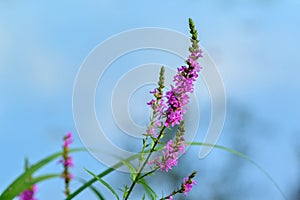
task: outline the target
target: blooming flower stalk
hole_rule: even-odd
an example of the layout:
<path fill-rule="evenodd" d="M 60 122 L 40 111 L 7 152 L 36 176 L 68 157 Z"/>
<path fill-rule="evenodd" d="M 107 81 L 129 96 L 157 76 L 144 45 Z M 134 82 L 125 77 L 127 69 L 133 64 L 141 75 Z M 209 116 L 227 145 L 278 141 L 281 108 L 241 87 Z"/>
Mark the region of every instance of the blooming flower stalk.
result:
<path fill-rule="evenodd" d="M 167 142 L 162 152 L 163 155 L 149 162 L 151 164 L 155 164 L 157 168 L 161 171 L 168 171 L 178 164 L 178 158 L 180 153 L 184 153 L 184 133 L 183 116 L 186 111 L 186 106 L 189 101 L 189 93 L 193 93 L 194 89 L 194 83 L 201 69 L 200 65 L 197 60 L 201 57 L 203 57 L 201 49 L 199 49 L 197 32 L 193 22 L 190 18 L 189 22 L 191 37 L 192 46 L 189 48 L 190 54 L 186 61 L 186 65 L 182 66 L 177 69 L 177 73 L 174 77 L 173 82 L 174 80 L 175 85 L 171 85 L 171 90 L 167 91 L 165 97 L 167 99 L 166 104 L 160 107 L 159 118 L 156 119 L 160 121 L 158 123 L 156 120 L 155 124 L 159 124 L 163 123 L 165 127 L 169 128 L 179 125 L 176 136 L 176 140 L 174 142 L 172 139 Z M 153 111 L 157 107 L 153 106 L 161 103 L 151 99 Z M 152 133 L 150 134 L 157 136 L 155 129 L 149 129 Z M 159 96 L 162 97 L 162 92 L 160 91 Z M 164 123 L 161 121 L 164 119 Z M 154 96 L 157 94 L 155 92 Z"/>
<path fill-rule="evenodd" d="M 173 127 L 180 124 L 183 119 L 183 114 L 185 114 L 186 110 L 185 106 L 189 103 L 189 93 L 193 93 L 194 89 L 194 83 L 201 69 L 201 67 L 197 60 L 202 56 L 203 58 L 202 51 L 199 47 L 198 43 L 199 43 L 197 31 L 193 22 L 190 18 L 189 20 L 189 24 L 191 36 L 191 40 L 192 44 L 189 49 L 190 53 L 186 61 L 186 65 L 182 66 L 177 69 L 177 73 L 174 77 L 173 82 L 174 80 L 175 85 L 171 85 L 171 90 L 166 92 L 166 95 L 164 96 L 162 90 L 164 88 L 159 83 L 159 87 L 150 92 L 154 95 L 156 99 L 152 99 L 148 104 L 153 110 L 153 115 L 155 119 L 154 125 L 161 126 L 163 119 L 165 118 L 164 126 L 169 127 Z M 154 130 L 152 129 L 147 131 L 153 134 Z M 167 99 L 166 104 L 163 97 Z M 160 78 L 160 81 L 164 78 Z"/>
<path fill-rule="evenodd" d="M 171 85 L 171 90 L 166 93 L 167 103 L 168 107 L 166 113 L 167 117 L 165 124 L 166 127 L 172 126 L 179 125 L 183 119 L 183 115 L 186 111 L 185 106 L 189 103 L 189 98 L 188 93 L 193 93 L 194 89 L 194 82 L 195 82 L 199 72 L 200 72 L 201 68 L 198 62 L 198 58 L 202 57 L 202 51 L 199 47 L 198 43 L 199 41 L 197 37 L 197 32 L 193 22 L 190 18 L 189 23 L 190 29 L 192 46 L 189 48 L 190 54 L 186 61 L 187 66 L 185 65 L 177 69 L 177 73 L 173 79 L 175 86 Z"/>
<path fill-rule="evenodd" d="M 158 87 L 154 89 L 154 90 L 150 92 L 155 98 L 156 99 L 152 99 L 150 102 L 146 103 L 151 107 L 153 111 L 152 116 L 150 121 L 150 125 L 147 130 L 145 135 L 149 135 L 155 138 L 159 137 L 158 136 L 157 131 L 159 128 L 160 130 L 163 125 L 163 123 L 162 123 L 165 113 L 166 106 L 165 101 L 163 97 L 164 80 L 164 76 L 165 70 L 163 66 L 162 67 L 160 71 L 160 74 L 158 83 Z"/>
<path fill-rule="evenodd" d="M 70 156 L 69 155 L 69 147 L 73 140 L 72 137 L 72 132 L 71 134 L 70 132 L 65 135 L 67 136 L 64 136 L 63 151 L 63 155 L 61 160 L 58 161 L 63 164 L 64 170 L 62 174 L 63 179 L 64 177 L 65 183 L 65 194 L 67 198 L 70 195 L 70 191 L 69 186 L 70 182 L 73 177 L 73 175 L 69 172 L 69 168 L 74 166 L 73 162 L 73 158 Z"/>
<path fill-rule="evenodd" d="M 196 172 L 193 172 L 192 174 L 185 178 L 184 178 L 182 186 L 182 190 L 185 196 L 187 196 L 187 193 L 191 191 L 192 187 L 197 184 L 195 180 L 193 180 L 194 176 L 195 178 Z"/>
<path fill-rule="evenodd" d="M 150 93 L 154 95 L 154 99 L 147 103 L 151 107 L 153 111 L 149 126 L 145 132 L 146 139 L 143 139 L 143 147 L 139 159 L 139 164 L 130 187 L 124 190 L 124 200 L 128 200 L 129 197 L 134 187 L 141 179 L 159 169 L 167 172 L 177 165 L 180 153 L 184 153 L 185 146 L 184 143 L 184 129 L 183 116 L 186 111 L 186 106 L 189 101 L 189 93 L 193 93 L 194 89 L 194 83 L 201 69 L 201 68 L 197 60 L 202 56 L 202 52 L 199 48 L 197 34 L 193 21 L 189 18 L 189 23 L 192 46 L 189 48 L 190 54 L 187 59 L 185 65 L 177 69 L 177 74 L 173 77 L 174 85 L 171 85 L 171 89 L 164 95 L 163 91 L 164 85 L 164 67 L 161 68 L 160 76 L 157 88 L 150 92 Z M 163 146 L 162 155 L 152 160 L 150 160 L 152 153 L 157 151 L 161 147 L 156 147 L 163 143 L 161 142 L 165 135 L 165 130 L 172 128 L 177 125 L 178 125 L 175 139 L 171 139 Z M 152 171 L 142 174 L 146 164 L 154 165 Z M 186 183 L 186 189 L 181 189 L 180 191 L 189 191 L 191 186 Z M 149 152 L 144 159 L 144 153 L 147 147 Z M 174 194 L 170 194 L 166 199 L 172 199 Z M 146 142 L 150 138 L 152 143 L 148 144 Z"/>
<path fill-rule="evenodd" d="M 187 197 L 187 193 L 191 191 L 192 187 L 197 184 L 195 180 L 194 181 L 194 177 L 195 177 L 197 172 L 195 170 L 193 173 L 189 175 L 185 178 L 184 177 L 183 181 L 181 185 L 181 188 L 177 190 L 175 190 L 170 194 L 167 196 L 160 199 L 161 200 L 173 200 L 173 196 L 177 195 L 175 194 L 183 193 L 185 197 L 186 195 Z"/>

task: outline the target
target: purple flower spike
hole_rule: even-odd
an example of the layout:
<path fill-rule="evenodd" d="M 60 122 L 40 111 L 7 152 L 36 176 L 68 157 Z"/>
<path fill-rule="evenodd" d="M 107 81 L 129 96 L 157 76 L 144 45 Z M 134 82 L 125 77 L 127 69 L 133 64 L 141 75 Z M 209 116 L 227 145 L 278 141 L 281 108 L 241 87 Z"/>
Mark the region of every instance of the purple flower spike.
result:
<path fill-rule="evenodd" d="M 197 59 L 202 56 L 202 51 L 198 50 L 197 52 L 192 52 L 189 56 L 186 61 L 188 66 L 183 66 L 177 69 L 177 74 L 175 75 L 173 80 L 176 86 L 171 86 L 171 90 L 166 93 L 167 103 L 168 108 L 166 112 L 167 118 L 165 124 L 166 127 L 173 127 L 180 124 L 183 119 L 183 114 L 185 114 L 186 110 L 185 106 L 189 103 L 189 98 L 188 93 L 193 93 L 194 89 L 194 83 L 201 69 L 201 67 L 198 62 Z"/>
<path fill-rule="evenodd" d="M 63 155 L 62 157 L 59 161 L 59 163 L 62 163 L 64 168 L 64 170 L 62 174 L 62 178 L 64 178 L 65 182 L 65 195 L 68 197 L 70 193 L 69 185 L 71 180 L 73 179 L 73 175 L 69 172 L 69 168 L 74 166 L 73 159 L 69 154 L 69 147 L 73 141 L 72 135 L 71 131 L 64 136 L 63 151 Z"/>

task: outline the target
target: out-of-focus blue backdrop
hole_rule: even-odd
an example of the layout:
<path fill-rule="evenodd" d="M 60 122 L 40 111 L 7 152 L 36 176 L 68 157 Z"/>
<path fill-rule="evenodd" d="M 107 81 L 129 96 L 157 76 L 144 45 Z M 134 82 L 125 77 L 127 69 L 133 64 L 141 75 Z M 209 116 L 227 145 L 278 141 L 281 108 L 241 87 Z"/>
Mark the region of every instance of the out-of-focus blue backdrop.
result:
<path fill-rule="evenodd" d="M 269 173 L 289 198 L 296 198 L 300 182 L 299 166 L 300 98 L 300 62 L 299 57 L 300 47 L 300 2 L 280 0 L 226 1 L 217 0 L 209 1 L 116 1 L 101 0 L 97 1 L 15 1 L 0 1 L 0 147 L 1 153 L 0 192 L 23 171 L 24 157 L 28 156 L 32 163 L 60 149 L 63 135 L 68 131 L 74 132 L 74 146 L 82 146 L 76 132 L 72 114 L 72 90 L 77 71 L 85 58 L 94 47 L 112 35 L 130 29 L 144 27 L 160 27 L 173 29 L 188 35 L 187 19 L 192 16 L 198 29 L 201 42 L 215 62 L 223 78 L 228 100 L 228 112 L 223 134 L 219 143 L 246 153 Z M 227 180 L 228 174 L 219 171 L 225 163 L 224 157 L 229 154 L 216 149 L 206 159 L 192 162 L 199 171 L 198 185 L 191 195 L 195 194 L 212 195 L 207 193 L 223 187 L 240 197 L 244 196 L 250 199 L 283 199 L 272 183 L 258 170 L 246 161 L 238 162 L 245 166 L 242 174 L 230 167 L 232 173 Z M 104 167 L 88 153 L 74 155 L 76 167 L 72 171 L 77 176 L 89 178 L 83 167 L 99 173 Z M 63 181 L 55 180 L 39 184 L 38 199 L 63 199 Z M 241 178 L 247 189 L 241 190 L 227 186 Z M 54 163 L 40 172 L 60 172 L 61 168 Z M 79 196 L 78 199 L 94 199 L 94 195 L 87 191 Z M 112 179 L 116 186 L 120 175 L 114 175 Z M 216 185 L 213 180 L 223 180 L 222 185 Z M 72 189 L 76 188 L 81 184 L 73 182 Z M 198 149 L 193 152 L 188 156 L 197 156 Z M 203 174 L 213 174 L 205 178 Z M 201 170 L 201 166 L 206 166 L 205 170 Z"/>

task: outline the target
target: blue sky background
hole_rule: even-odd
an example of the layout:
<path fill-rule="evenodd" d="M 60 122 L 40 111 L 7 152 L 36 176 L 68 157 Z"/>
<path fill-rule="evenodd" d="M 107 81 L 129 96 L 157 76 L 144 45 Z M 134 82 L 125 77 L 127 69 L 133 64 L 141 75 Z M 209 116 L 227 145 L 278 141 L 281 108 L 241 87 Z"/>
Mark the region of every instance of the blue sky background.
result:
<path fill-rule="evenodd" d="M 2 160 L 0 170 L 0 192 L 23 170 L 23 160 L 26 155 L 34 162 L 59 149 L 63 135 L 68 131 L 76 132 L 72 114 L 72 90 L 77 71 L 85 58 L 94 47 L 112 35 L 130 29 L 144 27 L 158 27 L 169 28 L 187 34 L 187 19 L 192 16 L 198 29 L 201 42 L 215 62 L 222 76 L 230 106 L 246 110 L 260 128 L 254 129 L 245 121 L 242 131 L 249 133 L 244 142 L 253 144 L 248 155 L 269 172 L 289 198 L 299 182 L 299 164 L 297 156 L 299 144 L 300 120 L 299 94 L 300 84 L 299 74 L 300 18 L 299 12 L 300 6 L 299 1 L 269 0 L 239 1 L 235 0 L 225 1 L 217 0 L 209 1 L 153 1 L 149 2 L 133 1 L 99 1 L 50 1 L 0 1 L 0 147 Z M 252 199 L 282 199 L 272 184 L 264 177 L 262 173 L 246 163 L 248 172 L 242 176 L 251 187 Z M 90 177 L 83 171 L 83 166 L 98 173 L 104 167 L 86 152 L 75 156 L 76 167 L 72 170 L 77 176 Z M 38 199 L 62 199 L 63 184 L 56 180 L 39 184 Z M 238 132 L 230 132 L 230 128 L 240 121 L 229 113 L 226 120 L 224 132 L 219 143 L 239 150 L 238 146 L 232 145 L 230 139 L 235 134 L 243 134 Z M 199 166 L 209 164 L 213 173 L 222 163 L 224 152 L 217 150 L 204 160 L 199 161 Z M 199 177 L 199 190 L 204 192 L 210 189 L 208 180 Z M 42 172 L 62 170 L 54 163 Z M 86 192 L 77 199 L 94 199 L 92 194 Z M 82 146 L 76 133 L 74 146 Z M 118 174 L 114 179 L 113 184 L 117 184 Z M 79 184 L 74 182 L 72 187 L 76 188 Z M 197 155 L 198 149 L 190 155 Z M 215 175 L 212 179 L 219 179 Z"/>

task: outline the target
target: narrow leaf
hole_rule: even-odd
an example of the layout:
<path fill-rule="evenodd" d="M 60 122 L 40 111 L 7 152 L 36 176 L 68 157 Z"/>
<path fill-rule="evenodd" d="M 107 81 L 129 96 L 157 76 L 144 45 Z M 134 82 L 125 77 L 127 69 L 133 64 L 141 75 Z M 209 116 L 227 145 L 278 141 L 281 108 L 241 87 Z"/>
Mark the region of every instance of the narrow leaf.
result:
<path fill-rule="evenodd" d="M 25 190 L 29 188 L 25 188 L 24 190 L 24 183 L 28 182 L 32 176 L 34 172 L 35 172 L 50 162 L 56 159 L 61 156 L 62 156 L 62 152 L 57 152 L 43 159 L 35 164 L 31 166 L 23 173 L 12 182 L 4 191 L 1 195 L 0 198 L 0 200 L 5 199 L 12 199 L 17 196 Z M 73 152 L 84 151 L 84 149 L 70 149 L 70 152 Z M 37 182 L 43 181 L 48 179 L 42 179 Z"/>
<path fill-rule="evenodd" d="M 61 174 L 46 174 L 48 175 L 44 175 L 34 178 L 33 178 L 29 181 L 28 182 L 24 182 L 23 185 L 21 185 L 18 189 L 22 191 L 22 192 L 26 190 L 31 187 L 31 186 L 43 181 L 55 178 L 60 178 L 61 176 Z"/>
<path fill-rule="evenodd" d="M 137 170 L 136 169 L 129 161 L 123 160 L 121 161 L 123 165 L 124 165 L 128 168 L 130 172 L 130 176 L 131 180 L 135 180 L 134 179 L 137 173 Z"/>
<path fill-rule="evenodd" d="M 91 185 L 89 187 L 95 194 L 100 200 L 105 200 L 105 199 L 99 190 L 95 187 Z M 76 178 L 76 180 L 78 180 L 80 182 L 84 184 L 85 183 L 87 182 L 83 179 L 81 178 Z"/>
<path fill-rule="evenodd" d="M 226 151 L 230 153 L 238 156 L 246 160 L 252 164 L 256 167 L 269 179 L 279 192 L 284 199 L 287 200 L 287 198 L 286 196 L 274 179 L 271 176 L 268 172 L 257 163 L 253 160 L 244 154 L 240 152 L 230 148 L 219 145 L 216 145 L 199 142 L 186 142 L 186 144 L 200 146 L 208 146 L 213 147 Z"/>
<path fill-rule="evenodd" d="M 93 178 L 91 179 L 81 186 L 66 198 L 66 200 L 70 200 L 77 196 L 79 194 L 84 190 L 98 180 L 95 178 Z M 101 178 L 109 174 L 118 168 L 124 165 L 123 164 L 122 162 L 121 162 L 119 162 L 117 163 L 111 167 L 105 170 L 99 174 L 98 173 L 97 177 Z M 136 154 L 125 160 L 129 161 L 133 160 L 137 158 L 138 158 L 139 154 Z"/>
<path fill-rule="evenodd" d="M 101 183 L 109 189 L 115 196 L 118 200 L 119 200 L 119 199 L 118 195 L 110 185 L 102 179 L 90 171 L 86 169 L 85 169 L 87 172 L 95 178 Z"/>
<path fill-rule="evenodd" d="M 154 190 L 150 187 L 152 186 L 149 186 L 145 179 L 141 179 L 137 182 L 143 185 L 141 186 L 143 186 L 145 191 L 149 198 L 151 198 L 151 200 L 156 200 L 157 196 L 158 197 Z"/>

